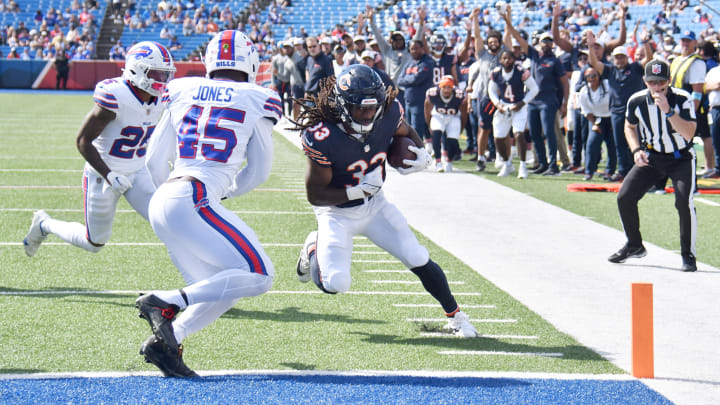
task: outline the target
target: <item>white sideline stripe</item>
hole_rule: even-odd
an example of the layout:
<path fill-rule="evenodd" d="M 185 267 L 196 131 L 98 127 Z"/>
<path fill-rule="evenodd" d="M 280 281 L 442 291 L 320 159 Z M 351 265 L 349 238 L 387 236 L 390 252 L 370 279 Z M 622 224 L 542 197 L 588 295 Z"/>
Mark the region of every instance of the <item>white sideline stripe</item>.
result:
<path fill-rule="evenodd" d="M 353 254 L 364 255 L 376 255 L 383 254 L 388 255 L 390 254 L 385 251 L 353 251 Z"/>
<path fill-rule="evenodd" d="M 421 281 L 417 280 L 409 280 L 411 281 L 405 280 L 371 280 L 371 283 L 376 284 L 404 284 L 408 285 L 421 284 Z M 448 284 L 457 285 L 463 285 L 466 283 L 463 281 L 448 281 Z"/>
<path fill-rule="evenodd" d="M 534 340 L 538 339 L 538 336 L 509 335 L 478 335 L 477 337 L 481 338 L 500 339 L 507 339 L 530 340 Z M 425 337 L 450 337 L 465 338 L 451 333 L 433 332 L 424 332 L 419 335 Z"/>
<path fill-rule="evenodd" d="M 403 377 L 462 378 L 531 379 L 580 380 L 625 381 L 636 381 L 637 379 L 627 374 L 580 374 L 558 373 L 520 372 L 511 371 L 505 372 L 484 371 L 480 372 L 458 371 L 435 371 L 415 370 L 395 371 L 373 370 L 337 371 L 311 370 L 195 370 L 200 376 L 265 375 L 318 376 L 373 377 Z M 31 379 L 95 378 L 151 377 L 156 377 L 162 374 L 158 371 L 136 371 L 134 372 L 72 372 L 5 374 L 0 374 L 0 380 Z"/>
<path fill-rule="evenodd" d="M 394 263 L 399 264 L 402 263 L 398 260 L 352 260 L 353 263 Z"/>
<path fill-rule="evenodd" d="M 563 353 L 541 352 L 516 352 L 494 351 L 456 351 L 448 350 L 446 351 L 438 351 L 437 354 L 448 355 L 490 355 L 513 356 L 528 356 L 551 357 L 562 357 L 565 355 Z"/>
<path fill-rule="evenodd" d="M 696 201 L 712 206 L 720 206 L 720 203 L 717 203 L 713 201 L 702 198 L 698 198 L 696 197 L 692 199 L 695 201 Z"/>
<path fill-rule="evenodd" d="M 55 186 L 41 185 L 0 185 L 0 189 L 78 189 L 82 188 L 81 186 L 59 185 Z M 295 189 L 275 188 L 257 188 L 252 191 L 271 192 L 291 193 L 300 192 L 304 192 L 304 190 Z"/>
<path fill-rule="evenodd" d="M 37 161 L 37 156 L 0 156 L 0 159 L 17 160 L 30 160 Z M 43 156 L 42 159 L 45 160 L 80 160 L 84 161 L 84 158 L 80 157 L 73 157 L 65 156 L 67 157 L 51 156 Z"/>
<path fill-rule="evenodd" d="M 516 323 L 518 319 L 469 319 L 470 322 L 485 323 Z M 445 318 L 407 318 L 404 320 L 411 322 L 443 322 L 447 321 L 447 317 Z M 453 295 L 458 295 L 457 293 Z"/>
<path fill-rule="evenodd" d="M 82 173 L 83 171 L 84 170 L 66 169 L 0 169 L 0 172 L 51 172 L 74 173 Z"/>
<path fill-rule="evenodd" d="M 164 244 L 160 242 L 119 242 L 117 243 L 108 243 L 104 245 L 106 246 L 164 246 Z M 260 242 L 263 247 L 302 247 L 304 244 L 276 243 L 264 243 Z M 41 245 L 46 246 L 75 246 L 68 243 L 62 242 L 45 242 Z M 21 242 L 0 242 L 0 246 L 21 246 L 24 244 Z"/>
<path fill-rule="evenodd" d="M 364 270 L 361 272 L 368 273 L 412 273 L 408 270 Z M 448 271 L 444 271 L 445 275 L 446 274 L 450 273 Z"/>
<path fill-rule="evenodd" d="M 273 214 L 284 215 L 315 215 L 311 210 L 303 211 L 264 211 L 244 210 L 238 211 L 234 210 L 231 212 L 239 214 L 275 215 Z M 32 208 L 0 208 L 0 212 L 34 212 L 40 209 Z M 84 209 L 44 209 L 48 212 L 70 212 L 83 213 Z M 115 211 L 118 213 L 135 213 L 135 210 L 127 209 L 120 209 Z M 368 245 L 360 247 L 373 247 L 376 245 Z"/>
<path fill-rule="evenodd" d="M 57 290 L 35 291 L 0 291 L 0 296 L 22 296 L 45 295 L 136 295 L 153 289 L 149 289 L 144 291 L 136 290 Z M 428 292 L 408 292 L 386 291 L 351 291 L 343 294 L 352 295 L 408 295 L 427 296 Z M 286 294 L 290 295 L 319 294 L 324 294 L 321 290 L 294 291 L 284 290 L 271 290 L 266 294 Z M 480 296 L 480 293 L 454 293 L 455 296 Z"/>
<path fill-rule="evenodd" d="M 437 304 L 391 304 L 395 307 L 405 307 L 409 308 L 428 307 L 435 308 L 439 305 Z M 494 305 L 462 305 L 462 309 L 471 308 L 496 308 L 496 306 Z"/>

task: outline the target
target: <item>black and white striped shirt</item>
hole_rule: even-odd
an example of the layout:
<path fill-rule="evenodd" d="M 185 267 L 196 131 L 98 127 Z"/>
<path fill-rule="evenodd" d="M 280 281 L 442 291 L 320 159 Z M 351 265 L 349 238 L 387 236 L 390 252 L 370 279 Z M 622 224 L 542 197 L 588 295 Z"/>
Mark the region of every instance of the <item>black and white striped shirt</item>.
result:
<path fill-rule="evenodd" d="M 633 125 L 637 125 L 641 144 L 651 151 L 669 154 L 687 149 L 693 143 L 686 140 L 674 129 L 665 115 L 656 105 L 647 88 L 632 95 L 628 101 L 626 116 L 627 122 Z M 671 109 L 682 118 L 688 121 L 696 121 L 694 102 L 689 93 L 684 90 L 676 88 L 669 88 L 667 99 Z"/>

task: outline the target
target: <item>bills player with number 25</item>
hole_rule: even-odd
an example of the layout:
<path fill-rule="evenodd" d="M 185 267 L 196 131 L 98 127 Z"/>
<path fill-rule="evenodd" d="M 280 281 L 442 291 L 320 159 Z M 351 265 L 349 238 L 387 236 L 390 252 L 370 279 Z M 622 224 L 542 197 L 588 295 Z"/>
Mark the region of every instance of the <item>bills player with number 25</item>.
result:
<path fill-rule="evenodd" d="M 449 319 L 448 328 L 460 336 L 474 337 L 478 334 L 465 313 L 461 312 L 450 290 L 443 269 L 430 259 L 427 249 L 419 243 L 401 212 L 385 199 L 381 190 L 385 176 L 385 161 L 393 138 L 408 137 L 415 143 L 407 148 L 415 154 L 415 160 L 404 159 L 403 163 L 408 166 L 397 168 L 403 175 L 423 170 L 432 162 L 418 134 L 404 121 L 401 107 L 395 99 L 396 90 L 386 90 L 379 76 L 367 65 L 351 65 L 342 71 L 336 80 L 329 79 L 322 86 L 319 96 L 304 100 L 315 106 L 304 110 L 296 124 L 302 131 L 302 141 L 308 164 L 305 181 L 308 200 L 314 207 L 319 229 L 307 235 L 296 269 L 299 280 L 303 282 L 313 281 L 322 291 L 332 294 L 348 292 L 351 282 L 350 269 L 354 235 L 362 234 L 400 260 L 419 278 L 428 292 L 439 301 Z"/>
<path fill-rule="evenodd" d="M 166 245 L 171 258 L 187 284 L 182 289 L 154 291 L 137 299 L 136 304 L 141 316 L 149 322 L 153 333 L 142 345 L 141 352 L 145 360 L 154 364 L 167 376 L 184 377 L 197 376 L 183 363 L 181 342 L 185 337 L 206 327 L 231 308 L 240 298 L 260 295 L 271 289 L 274 273 L 273 264 L 261 245 L 254 231 L 232 212 L 221 205 L 221 199 L 243 195 L 265 181 L 269 176 L 273 158 L 272 127 L 282 116 L 282 105 L 276 92 L 256 85 L 255 79 L 259 66 L 258 52 L 251 41 L 241 32 L 229 30 L 216 34 L 208 44 L 205 57 L 207 77 L 188 77 L 172 81 L 167 88 L 168 110 L 150 142 L 147 164 L 158 188 L 150 203 L 149 218 L 154 231 Z M 175 165 L 170 173 L 168 163 L 172 159 Z"/>
<path fill-rule="evenodd" d="M 155 188 L 145 167 L 146 145 L 167 104 L 167 100 L 162 96 L 166 83 L 172 79 L 175 69 L 172 58 L 167 49 L 158 43 L 145 41 L 136 44 L 128 51 L 122 77 L 105 80 L 97 84 L 93 96 L 95 104 L 86 117 L 77 137 L 77 147 L 86 161 L 83 178 L 85 225 L 53 219 L 42 209 L 34 213 L 29 232 L 23 241 L 27 256 L 34 256 L 40 245 L 51 232 L 71 244 L 91 252 L 98 252 L 110 238 L 118 200 L 122 195 L 143 218 L 148 219 L 148 205 Z"/>

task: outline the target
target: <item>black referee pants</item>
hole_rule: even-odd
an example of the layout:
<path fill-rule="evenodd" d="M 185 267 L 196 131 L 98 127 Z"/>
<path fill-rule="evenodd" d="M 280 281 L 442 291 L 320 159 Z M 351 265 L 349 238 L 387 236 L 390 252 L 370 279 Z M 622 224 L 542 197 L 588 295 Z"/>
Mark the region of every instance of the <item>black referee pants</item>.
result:
<path fill-rule="evenodd" d="M 679 214 L 681 249 L 681 255 L 695 254 L 695 244 L 697 229 L 697 222 L 695 209 L 693 201 L 693 187 L 695 183 L 695 153 L 691 150 L 682 151 L 680 159 L 674 158 L 672 154 L 656 153 L 649 153 L 649 165 L 643 166 L 634 165 L 624 180 L 617 196 L 618 209 L 622 223 L 629 245 L 635 247 L 642 246 L 642 241 L 639 219 L 638 202 L 653 185 L 661 178 L 667 176 L 672 180 L 675 198 L 675 206 Z"/>

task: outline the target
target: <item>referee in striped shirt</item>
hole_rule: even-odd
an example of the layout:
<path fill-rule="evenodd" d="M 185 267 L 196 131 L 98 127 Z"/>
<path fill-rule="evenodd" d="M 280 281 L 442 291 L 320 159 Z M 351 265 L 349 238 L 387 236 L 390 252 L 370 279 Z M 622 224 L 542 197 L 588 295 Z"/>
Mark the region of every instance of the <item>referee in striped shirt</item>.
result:
<path fill-rule="evenodd" d="M 634 94 L 628 101 L 625 125 L 625 136 L 634 159 L 635 164 L 624 180 L 618 194 L 617 199 L 620 217 L 628 240 L 622 248 L 608 258 L 611 263 L 622 263 L 628 258 L 645 256 L 647 252 L 642 243 L 639 220 L 638 202 L 660 177 L 667 176 L 671 179 L 675 192 L 675 205 L 679 215 L 682 263 L 682 271 L 696 271 L 695 244 L 697 228 L 696 214 L 693 199 L 693 187 L 695 183 L 695 154 L 692 141 L 697 126 L 693 98 L 685 90 L 669 87 L 669 66 L 665 61 L 653 60 L 646 64 L 644 78 L 647 88 Z"/>

